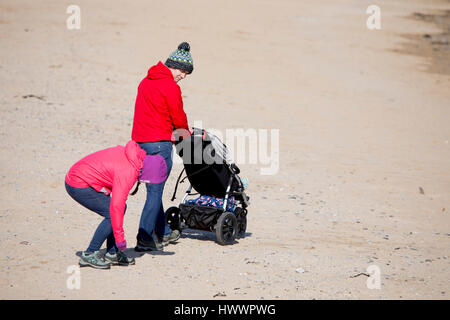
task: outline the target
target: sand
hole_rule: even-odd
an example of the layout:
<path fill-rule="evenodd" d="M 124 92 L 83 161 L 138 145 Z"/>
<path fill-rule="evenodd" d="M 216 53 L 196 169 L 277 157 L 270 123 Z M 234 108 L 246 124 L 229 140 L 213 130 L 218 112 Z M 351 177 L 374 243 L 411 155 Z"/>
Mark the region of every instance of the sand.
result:
<path fill-rule="evenodd" d="M 0 2 L 0 120 L 1 124 L 0 189 L 0 299 L 449 299 L 450 209 L 450 81 L 445 41 L 439 45 L 444 54 L 433 54 L 432 39 L 446 30 L 421 15 L 443 15 L 450 7 L 448 0 L 376 1 L 381 9 L 381 30 L 368 30 L 366 9 L 373 1 L 225 1 L 219 5 L 203 0 L 187 4 L 182 1 L 75 1 L 81 9 L 81 30 L 67 30 L 67 2 L 7 0 Z M 189 41 L 196 69 L 181 84 L 188 121 L 225 132 L 229 129 L 279 129 L 279 170 L 275 175 L 261 175 L 262 163 L 238 163 L 244 176 L 249 178 L 248 194 L 251 198 L 246 237 L 227 247 L 216 244 L 214 233 L 186 229 L 178 243 L 167 247 L 163 253 L 138 255 L 133 249 L 145 193 L 143 188 L 129 200 L 124 226 L 129 248 L 126 253 L 136 256 L 136 265 L 105 270 L 81 268 L 79 288 L 67 287 L 72 277 L 70 266 L 77 265 L 79 252 L 85 250 L 100 218 L 74 202 L 64 190 L 64 175 L 73 163 L 89 153 L 130 140 L 137 85 L 152 65 L 166 58 L 181 41 Z M 181 184 L 176 202 L 169 201 L 182 165 L 178 160 L 167 183 L 163 200 L 166 208 L 178 204 L 187 183 Z M 368 274 L 372 267 L 379 271 L 379 282 L 369 282 L 377 276 Z"/>

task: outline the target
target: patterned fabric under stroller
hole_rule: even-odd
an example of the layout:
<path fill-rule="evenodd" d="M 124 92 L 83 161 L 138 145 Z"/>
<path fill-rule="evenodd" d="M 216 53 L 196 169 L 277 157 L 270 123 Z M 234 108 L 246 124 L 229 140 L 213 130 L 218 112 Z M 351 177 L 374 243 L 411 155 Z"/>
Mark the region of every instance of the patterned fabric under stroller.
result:
<path fill-rule="evenodd" d="M 166 221 L 172 229 L 181 231 L 187 228 L 211 231 L 216 233 L 217 242 L 222 245 L 232 244 L 236 238 L 245 237 L 247 222 L 247 208 L 249 204 L 249 197 L 244 193 L 245 185 L 239 176 L 240 170 L 229 158 L 226 146 L 215 136 L 202 129 L 194 128 L 192 135 L 184 140 L 179 140 L 175 143 L 177 153 L 183 160 L 184 167 L 177 180 L 172 200 L 173 202 L 179 184 L 187 178 L 190 184 L 179 206 L 170 207 L 165 213 Z M 187 176 L 179 182 L 185 170 Z M 189 196 L 200 195 L 195 199 L 188 199 Z M 193 188 L 197 193 L 191 193 Z"/>

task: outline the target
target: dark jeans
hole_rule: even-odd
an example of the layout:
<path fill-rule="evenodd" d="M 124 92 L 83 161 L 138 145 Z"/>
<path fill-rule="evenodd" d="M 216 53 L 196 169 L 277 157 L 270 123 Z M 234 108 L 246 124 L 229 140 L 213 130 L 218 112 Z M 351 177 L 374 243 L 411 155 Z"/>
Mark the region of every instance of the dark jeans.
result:
<path fill-rule="evenodd" d="M 112 228 L 110 216 L 110 205 L 111 197 L 95 190 L 91 187 L 85 188 L 76 188 L 65 183 L 65 186 L 68 193 L 73 199 L 86 208 L 95 212 L 105 218 L 98 226 L 90 243 L 86 251 L 91 252 L 98 251 L 106 239 L 107 242 L 107 251 L 112 254 L 118 251 L 118 249 L 115 244 L 115 240 Z"/>
<path fill-rule="evenodd" d="M 163 183 L 146 185 L 147 191 L 147 198 L 141 216 L 137 238 L 151 242 L 153 230 L 160 237 L 171 233 L 170 227 L 165 223 L 164 210 L 162 202 L 163 190 L 167 179 Z M 159 142 L 139 143 L 139 146 L 146 151 L 147 155 L 161 155 L 165 160 L 167 168 L 167 178 L 171 171 L 173 162 L 172 160 L 173 154 L 172 141 L 161 141 Z"/>

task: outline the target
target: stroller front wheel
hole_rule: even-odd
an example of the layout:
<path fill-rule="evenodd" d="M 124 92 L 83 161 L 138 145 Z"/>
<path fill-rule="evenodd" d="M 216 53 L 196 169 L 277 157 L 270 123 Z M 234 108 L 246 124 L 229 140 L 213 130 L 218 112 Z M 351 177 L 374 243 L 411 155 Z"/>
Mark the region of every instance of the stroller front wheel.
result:
<path fill-rule="evenodd" d="M 171 207 L 165 211 L 165 220 L 166 222 L 172 230 L 179 230 L 181 233 L 181 220 L 180 209 L 177 207 Z"/>
<path fill-rule="evenodd" d="M 227 212 L 223 212 L 217 221 L 216 228 L 216 234 L 217 242 L 222 245 L 227 245 L 233 243 L 235 239 L 237 230 L 237 221 L 236 217 L 233 213 Z"/>

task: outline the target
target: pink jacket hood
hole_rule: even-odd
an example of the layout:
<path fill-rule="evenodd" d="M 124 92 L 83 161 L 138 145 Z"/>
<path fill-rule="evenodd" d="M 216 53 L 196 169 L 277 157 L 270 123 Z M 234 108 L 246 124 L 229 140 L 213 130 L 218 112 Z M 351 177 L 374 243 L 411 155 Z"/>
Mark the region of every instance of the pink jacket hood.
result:
<path fill-rule="evenodd" d="M 143 162 L 146 156 L 146 152 L 142 149 L 141 149 L 137 143 L 131 140 L 129 141 L 128 141 L 125 147 L 125 154 L 128 160 L 133 166 L 135 169 L 139 170 L 142 168 Z"/>

